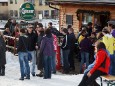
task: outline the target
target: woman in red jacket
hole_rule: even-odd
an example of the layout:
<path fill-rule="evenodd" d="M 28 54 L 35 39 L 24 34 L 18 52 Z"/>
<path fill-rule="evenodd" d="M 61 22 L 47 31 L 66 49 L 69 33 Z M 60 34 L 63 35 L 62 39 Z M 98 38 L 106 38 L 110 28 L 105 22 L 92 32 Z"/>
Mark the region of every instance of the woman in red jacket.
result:
<path fill-rule="evenodd" d="M 110 58 L 107 53 L 106 50 L 105 44 L 102 42 L 96 42 L 95 47 L 95 49 L 97 53 L 96 54 L 96 58 L 94 66 L 87 74 L 83 76 L 82 80 L 78 86 L 92 86 L 93 84 L 94 81 L 95 83 L 95 79 L 102 75 L 104 75 L 108 74 L 110 65 Z"/>

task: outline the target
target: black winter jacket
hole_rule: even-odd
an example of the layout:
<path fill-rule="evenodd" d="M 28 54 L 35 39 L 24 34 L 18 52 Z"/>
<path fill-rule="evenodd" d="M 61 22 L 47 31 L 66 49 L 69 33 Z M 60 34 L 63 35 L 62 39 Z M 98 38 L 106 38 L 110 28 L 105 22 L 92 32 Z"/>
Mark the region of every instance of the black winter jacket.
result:
<path fill-rule="evenodd" d="M 0 37 L 0 66 L 2 66 L 6 64 L 6 52 L 5 54 L 6 50 L 6 45 L 3 37 L 1 35 Z"/>
<path fill-rule="evenodd" d="M 36 34 L 32 32 L 31 34 L 29 33 L 27 33 L 29 43 L 28 41 L 28 51 L 34 51 L 35 49 L 35 48 L 37 41 L 37 35 Z"/>
<path fill-rule="evenodd" d="M 19 39 L 18 43 L 17 52 L 27 52 L 28 42 L 28 36 L 26 35 L 22 35 L 24 36 L 20 36 Z"/>

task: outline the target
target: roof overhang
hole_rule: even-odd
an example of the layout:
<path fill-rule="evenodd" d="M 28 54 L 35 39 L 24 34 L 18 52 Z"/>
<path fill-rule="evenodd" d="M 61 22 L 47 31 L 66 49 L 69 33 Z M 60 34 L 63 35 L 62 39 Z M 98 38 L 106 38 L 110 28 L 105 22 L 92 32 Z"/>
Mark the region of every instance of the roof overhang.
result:
<path fill-rule="evenodd" d="M 53 1 L 47 1 L 51 4 L 59 5 L 66 4 L 72 4 L 85 5 L 106 5 L 115 6 L 115 2 L 103 2 L 89 1 L 71 1 L 67 0 L 69 1 L 63 1 L 65 0 L 61 1 L 63 0 L 58 1 L 60 0 L 55 1 L 57 0 Z"/>

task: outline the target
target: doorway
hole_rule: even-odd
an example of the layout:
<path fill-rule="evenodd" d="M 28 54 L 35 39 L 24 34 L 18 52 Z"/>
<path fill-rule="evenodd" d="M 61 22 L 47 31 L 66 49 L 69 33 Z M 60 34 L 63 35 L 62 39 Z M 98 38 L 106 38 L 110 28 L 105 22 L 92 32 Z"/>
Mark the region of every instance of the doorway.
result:
<path fill-rule="evenodd" d="M 103 14 L 101 15 L 100 16 L 100 22 L 101 28 L 105 28 L 103 27 L 107 26 L 108 16 Z"/>

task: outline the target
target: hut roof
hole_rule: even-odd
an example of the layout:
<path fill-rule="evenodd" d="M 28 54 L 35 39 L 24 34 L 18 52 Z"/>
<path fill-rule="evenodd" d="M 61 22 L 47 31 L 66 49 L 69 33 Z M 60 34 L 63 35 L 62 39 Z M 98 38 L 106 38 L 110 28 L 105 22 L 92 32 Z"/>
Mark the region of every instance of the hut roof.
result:
<path fill-rule="evenodd" d="M 115 5 L 115 0 L 49 0 L 48 2 L 52 4 L 90 4 L 95 5 L 93 4 L 98 5 Z"/>

